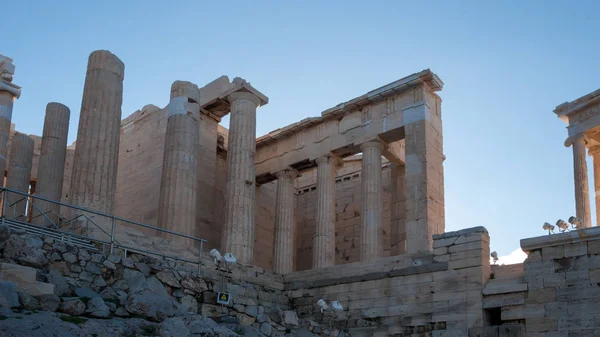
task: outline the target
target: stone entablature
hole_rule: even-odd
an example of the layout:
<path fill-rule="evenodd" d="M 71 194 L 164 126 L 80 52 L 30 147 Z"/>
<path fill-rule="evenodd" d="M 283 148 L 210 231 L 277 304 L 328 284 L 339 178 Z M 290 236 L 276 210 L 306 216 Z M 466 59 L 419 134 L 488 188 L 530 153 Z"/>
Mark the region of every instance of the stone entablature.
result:
<path fill-rule="evenodd" d="M 281 129 L 276 130 L 257 139 L 256 175 L 259 182 L 274 180 L 273 174 L 287 166 L 291 166 L 300 170 L 315 166 L 314 160 L 321 156 L 333 153 L 342 157 L 360 152 L 361 143 L 380 138 L 388 144 L 404 139 L 403 126 L 419 120 L 427 120 L 436 124 L 436 129 L 441 130 L 441 119 L 435 118 L 435 114 L 439 112 L 440 98 L 435 93 L 443 88 L 443 82 L 428 69 L 399 80 L 322 112 L 320 117 L 308 118 Z M 393 147 L 400 147 L 399 143 Z"/>
<path fill-rule="evenodd" d="M 568 137 L 565 142 L 566 147 L 572 146 L 573 150 L 574 175 L 575 189 L 576 215 L 583 223 L 583 227 L 588 227 L 592 226 L 589 191 L 588 184 L 588 172 L 586 160 L 586 149 L 589 149 L 589 155 L 594 157 L 594 180 L 596 203 L 596 225 L 600 225 L 600 151 L 598 151 L 600 143 L 600 89 L 570 102 L 566 102 L 556 107 L 554 113 L 567 124 Z"/>

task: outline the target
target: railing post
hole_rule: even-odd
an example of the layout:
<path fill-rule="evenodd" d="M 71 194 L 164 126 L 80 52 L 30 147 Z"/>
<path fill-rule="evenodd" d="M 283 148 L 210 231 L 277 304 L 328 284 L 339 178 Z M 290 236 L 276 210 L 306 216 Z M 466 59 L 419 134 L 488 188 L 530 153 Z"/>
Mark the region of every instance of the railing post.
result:
<path fill-rule="evenodd" d="M 113 213 L 112 220 L 112 224 L 110 242 L 111 240 L 110 249 L 110 254 L 114 254 L 114 241 L 116 225 L 116 219 L 114 214 Z"/>
<path fill-rule="evenodd" d="M 203 245 L 204 241 L 202 240 L 200 240 L 199 254 L 198 267 L 198 273 L 200 273 L 201 269 L 201 265 L 203 249 Z"/>
<path fill-rule="evenodd" d="M 6 189 L 2 189 L 2 212 L 3 222 L 6 215 L 6 203 L 7 199 L 6 194 L 7 193 Z"/>

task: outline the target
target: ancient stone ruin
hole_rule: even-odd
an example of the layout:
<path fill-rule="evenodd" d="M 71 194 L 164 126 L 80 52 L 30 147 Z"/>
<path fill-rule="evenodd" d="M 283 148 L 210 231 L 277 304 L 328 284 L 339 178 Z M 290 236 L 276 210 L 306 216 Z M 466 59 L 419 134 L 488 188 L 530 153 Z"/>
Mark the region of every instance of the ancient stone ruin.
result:
<path fill-rule="evenodd" d="M 14 102 L 22 90 L 12 82 L 16 71 L 11 59 L 0 55 L 0 165 L 6 174 L 2 198 L 2 223 L 0 227 L 0 332 L 10 336 L 36 336 L 38 330 L 60 331 L 60 336 L 141 335 L 174 336 L 343 336 L 594 336 L 600 334 L 595 303 L 600 299 L 600 249 L 596 244 L 600 231 L 591 225 L 585 149 L 594 157 L 594 179 L 600 182 L 597 157 L 600 96 L 597 92 L 557 107 L 555 112 L 570 125 L 567 144 L 574 148 L 577 229 L 520 241 L 528 257 L 524 264 L 497 266 L 490 262 L 489 234 L 483 226 L 445 233 L 444 212 L 444 162 L 440 96 L 444 83 L 430 69 L 415 73 L 325 110 L 317 117 L 308 118 L 256 138 L 256 115 L 270 99 L 244 79 L 223 76 L 203 86 L 186 81 L 173 82 L 167 107 L 148 105 L 122 120 L 121 106 L 126 75 L 124 63 L 111 52 L 99 50 L 89 56 L 76 143 L 67 146 L 69 108 L 59 103 L 48 103 L 42 137 L 20 134 L 11 123 Z M 228 129 L 219 124 L 226 114 L 231 115 Z M 226 304 L 217 296 L 229 295 Z"/>

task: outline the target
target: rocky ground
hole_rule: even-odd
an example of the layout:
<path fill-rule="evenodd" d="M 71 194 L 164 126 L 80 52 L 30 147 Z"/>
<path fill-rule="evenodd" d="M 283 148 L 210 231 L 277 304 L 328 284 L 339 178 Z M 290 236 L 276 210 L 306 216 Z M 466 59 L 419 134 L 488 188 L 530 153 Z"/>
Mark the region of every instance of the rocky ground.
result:
<path fill-rule="evenodd" d="M 229 279 L 226 290 L 235 292 L 235 299 L 227 306 L 216 304 L 216 294 L 224 283 L 191 268 L 141 255 L 131 255 L 127 258 L 117 255 L 106 256 L 47 238 L 38 237 L 0 225 L 0 336 L 21 337 L 119 336 L 123 337 L 146 336 L 174 337 L 197 336 L 240 336 L 280 337 L 343 336 L 343 331 L 334 330 L 310 320 L 300 320 L 286 302 L 286 297 L 270 287 L 250 282 Z"/>

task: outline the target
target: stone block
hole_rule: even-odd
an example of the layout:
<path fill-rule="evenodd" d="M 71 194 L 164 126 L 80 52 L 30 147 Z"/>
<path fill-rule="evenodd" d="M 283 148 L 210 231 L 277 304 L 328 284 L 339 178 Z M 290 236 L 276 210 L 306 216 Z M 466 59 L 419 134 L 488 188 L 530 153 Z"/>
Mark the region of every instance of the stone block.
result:
<path fill-rule="evenodd" d="M 556 300 L 560 302 L 565 302 L 584 299 L 595 298 L 600 298 L 600 287 L 595 284 L 593 285 L 582 285 L 569 287 L 557 288 L 556 291 Z"/>
<path fill-rule="evenodd" d="M 450 246 L 448 249 L 449 253 L 453 253 L 462 252 L 470 250 L 484 250 L 489 251 L 489 242 L 483 241 L 473 241 L 475 242 L 471 242 L 463 244 Z"/>
<path fill-rule="evenodd" d="M 544 287 L 548 288 L 553 287 L 560 287 L 566 285 L 566 273 L 564 272 L 555 272 L 557 273 L 543 275 L 543 277 Z"/>
<path fill-rule="evenodd" d="M 527 294 L 526 301 L 527 304 L 545 303 L 550 302 L 554 302 L 556 299 L 556 288 L 545 288 L 543 289 L 533 290 L 529 290 Z"/>
<path fill-rule="evenodd" d="M 501 310 L 501 319 L 504 321 L 513 320 L 517 320 L 529 318 L 545 318 L 545 309 L 544 304 L 526 304 L 524 305 L 504 307 Z"/>
<path fill-rule="evenodd" d="M 558 246 L 543 247 L 542 250 L 542 255 L 543 259 L 559 259 L 564 257 L 564 246 L 562 245 Z"/>
<path fill-rule="evenodd" d="M 514 280 L 508 279 L 510 280 L 492 280 L 488 281 L 488 282 L 483 290 L 483 295 L 489 295 L 510 293 L 521 292 L 527 291 L 528 287 L 527 284 L 519 280 Z"/>
<path fill-rule="evenodd" d="M 592 283 L 600 283 L 600 268 L 595 268 L 597 269 L 590 269 L 589 272 L 589 282 Z"/>
<path fill-rule="evenodd" d="M 572 257 L 586 255 L 588 254 L 587 247 L 587 242 L 583 241 L 585 242 L 578 242 L 564 245 L 564 256 L 567 257 Z"/>
<path fill-rule="evenodd" d="M 568 286 L 581 285 L 586 285 L 590 283 L 589 278 L 589 271 L 587 270 L 578 270 L 574 271 L 568 271 L 565 273 L 566 281 L 566 285 Z"/>
<path fill-rule="evenodd" d="M 514 293 L 504 294 L 485 296 L 483 300 L 483 308 L 496 308 L 512 306 L 525 304 L 525 292 L 518 293 Z"/>
<path fill-rule="evenodd" d="M 596 240 L 594 241 L 588 241 L 588 254 L 593 255 L 595 255 L 600 254 L 600 240 Z"/>
<path fill-rule="evenodd" d="M 459 238 L 457 237 L 451 237 L 447 238 L 443 238 L 434 240 L 433 242 L 434 254 L 436 248 L 447 248 L 448 246 L 452 246 L 456 241 Z"/>
<path fill-rule="evenodd" d="M 527 333 L 534 332 L 538 332 L 553 331 L 558 330 L 558 320 L 549 318 L 530 318 L 525 320 L 526 330 Z"/>

